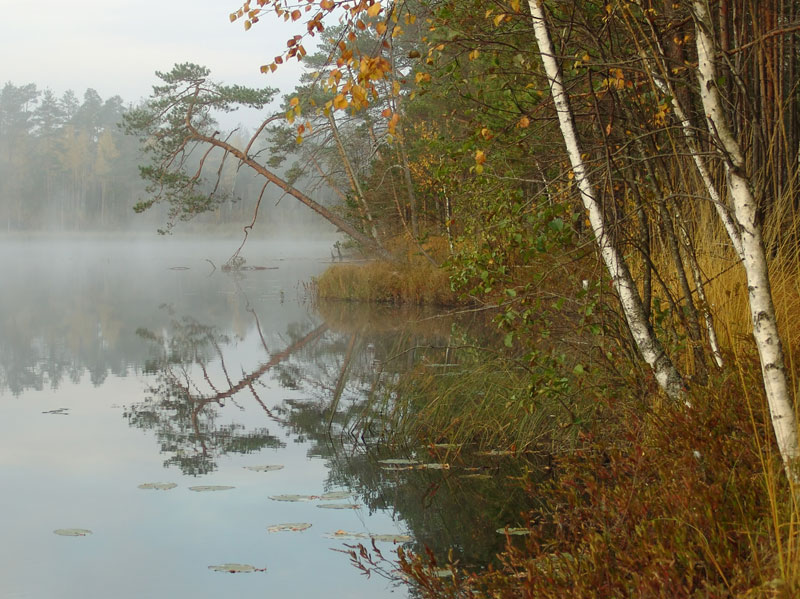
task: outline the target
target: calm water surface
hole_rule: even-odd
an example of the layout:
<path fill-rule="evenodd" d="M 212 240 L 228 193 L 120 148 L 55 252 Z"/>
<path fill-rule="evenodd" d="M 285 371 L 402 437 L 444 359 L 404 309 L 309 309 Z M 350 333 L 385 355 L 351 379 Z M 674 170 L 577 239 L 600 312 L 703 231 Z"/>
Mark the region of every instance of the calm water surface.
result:
<path fill-rule="evenodd" d="M 236 245 L 159 240 L 155 243 L 2 242 L 0 313 L 0 554 L 0 596 L 5 598 L 134 597 L 322 597 L 366 597 L 405 596 L 405 588 L 394 589 L 378 577 L 368 580 L 348 565 L 346 556 L 332 551 L 344 543 L 324 536 L 337 530 L 401 534 L 406 528 L 387 510 L 371 510 L 354 497 L 345 501 L 362 507 L 343 510 L 317 508 L 323 501 L 281 502 L 268 499 L 279 494 L 319 495 L 344 488 L 330 484 L 327 460 L 274 411 L 290 402 L 315 402 L 306 383 L 292 373 L 303 365 L 293 352 L 279 356 L 316 329 L 319 345 L 322 322 L 304 303 L 301 282 L 322 271 L 329 244 L 296 248 L 253 244 L 245 254 L 253 265 L 271 267 L 235 277 L 218 269 Z M 241 389 L 192 413 L 184 383 L 195 401 L 224 392 L 260 368 L 265 371 Z M 265 573 L 231 574 L 210 571 L 208 565 L 240 562 L 267 569 Z M 267 532 L 267 526 L 288 522 L 313 524 L 305 532 Z M 52 532 L 62 528 L 90 528 L 90 537 L 63 537 Z M 178 486 L 170 491 L 140 490 L 139 483 L 172 482 Z M 189 486 L 226 484 L 232 490 L 194 493 Z M 244 466 L 283 465 L 282 471 L 258 472 Z M 327 366 L 337 368 L 335 354 Z"/>
<path fill-rule="evenodd" d="M 335 537 L 337 533 L 396 535 L 411 547 L 429 546 L 444 556 L 449 549 L 476 565 L 503 545 L 495 527 L 514 523 L 521 509 L 512 492 L 474 477 L 460 479 L 447 471 L 391 472 L 378 460 L 404 456 L 381 446 L 384 424 L 372 417 L 367 399 L 380 394 L 381 384 L 422 359 L 413 348 L 428 343 L 447 346 L 452 324 L 425 325 L 410 332 L 401 326 L 408 315 L 343 304 L 311 308 L 303 284 L 326 267 L 331 244 L 249 244 L 244 253 L 252 269 L 236 274 L 220 270 L 236 243 L 160 239 L 146 243 L 129 242 L 0 240 L 0 538 L 0 598 L 169 597 L 407 597 L 410 591 L 376 576 L 365 578 L 338 550 L 354 540 Z M 247 563 L 266 572 L 231 574 L 209 570 L 209 565 Z M 267 527 L 288 523 L 311 524 L 306 531 L 269 532 Z M 93 534 L 81 537 L 57 536 L 54 529 L 88 528 Z M 175 483 L 172 490 L 142 490 L 139 484 Z M 232 489 L 198 492 L 189 487 L 218 484 Z M 304 494 L 306 501 L 277 501 L 273 496 Z M 389 556 L 397 545 L 384 539 L 377 544 Z M 336 491 L 350 495 L 327 501 L 319 496 Z M 426 360 L 442 363 L 450 359 L 447 351 Z M 321 508 L 333 504 L 356 506 L 343 509 Z"/>

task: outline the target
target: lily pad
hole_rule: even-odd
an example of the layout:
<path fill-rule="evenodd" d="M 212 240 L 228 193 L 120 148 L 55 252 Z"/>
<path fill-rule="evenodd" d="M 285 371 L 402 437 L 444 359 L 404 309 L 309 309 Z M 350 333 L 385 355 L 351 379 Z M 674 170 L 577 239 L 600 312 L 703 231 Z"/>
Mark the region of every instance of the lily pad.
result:
<path fill-rule="evenodd" d="M 201 485 L 189 487 L 189 490 L 197 492 L 204 492 L 221 491 L 228 490 L 236 488 L 232 486 L 220 485 Z"/>
<path fill-rule="evenodd" d="M 283 469 L 285 465 L 258 465 L 256 466 L 244 466 L 244 468 L 252 471 L 261 472 L 266 472 L 277 471 Z"/>
<path fill-rule="evenodd" d="M 60 408 L 47 411 L 43 411 L 42 414 L 61 415 L 68 415 L 69 409 L 71 408 L 65 407 L 64 408 Z"/>
<path fill-rule="evenodd" d="M 399 543 L 408 542 L 412 541 L 412 537 L 408 535 L 400 534 L 371 534 L 369 535 L 372 540 L 386 542 Z"/>
<path fill-rule="evenodd" d="M 344 531 L 346 530 L 338 530 L 331 533 L 324 535 L 328 538 L 336 539 L 353 540 L 365 539 L 369 536 L 363 533 Z"/>
<path fill-rule="evenodd" d="M 353 496 L 353 493 L 349 491 L 334 491 L 323 494 L 316 499 L 323 500 L 342 500 L 347 499 Z"/>
<path fill-rule="evenodd" d="M 309 529 L 312 525 L 309 523 L 284 523 L 270 526 L 266 529 L 271 533 L 275 532 L 288 531 L 303 531 Z"/>
<path fill-rule="evenodd" d="M 53 531 L 55 535 L 75 537 L 91 535 L 92 531 L 87 529 L 75 528 L 70 528 L 68 529 L 57 529 Z"/>
<path fill-rule="evenodd" d="M 362 507 L 360 504 L 335 504 L 329 503 L 331 504 L 318 504 L 317 506 L 318 508 L 343 510 L 348 509 L 358 509 Z"/>
<path fill-rule="evenodd" d="M 510 527 L 508 528 L 499 528 L 496 532 L 500 534 L 508 534 L 514 536 L 518 536 L 529 535 L 533 532 L 530 529 L 521 527 L 516 527 L 514 528 Z"/>
<path fill-rule="evenodd" d="M 275 501 L 292 502 L 305 502 L 314 500 L 317 497 L 310 495 L 286 494 L 281 495 L 271 496 L 268 498 Z"/>
<path fill-rule="evenodd" d="M 170 490 L 176 488 L 177 484 L 172 482 L 168 483 L 158 482 L 152 483 L 145 483 L 138 485 L 138 489 L 151 490 Z"/>
<path fill-rule="evenodd" d="M 462 447 L 462 443 L 435 443 L 432 447 L 439 449 L 458 449 L 458 448 Z"/>
<path fill-rule="evenodd" d="M 451 466 L 449 463 L 428 463 L 424 464 L 420 464 L 417 468 L 421 469 L 438 470 L 449 470 Z"/>
<path fill-rule="evenodd" d="M 237 573 L 241 573 L 262 572 L 266 571 L 266 568 L 257 568 L 249 564 L 227 563 L 225 564 L 208 566 L 209 569 L 220 572 Z"/>
<path fill-rule="evenodd" d="M 452 571 L 448 568 L 433 568 L 430 572 L 432 575 L 438 578 L 446 578 L 452 576 Z"/>
<path fill-rule="evenodd" d="M 377 462 L 383 465 L 396 466 L 411 466 L 420 464 L 421 462 L 417 460 L 411 459 L 384 459 Z"/>

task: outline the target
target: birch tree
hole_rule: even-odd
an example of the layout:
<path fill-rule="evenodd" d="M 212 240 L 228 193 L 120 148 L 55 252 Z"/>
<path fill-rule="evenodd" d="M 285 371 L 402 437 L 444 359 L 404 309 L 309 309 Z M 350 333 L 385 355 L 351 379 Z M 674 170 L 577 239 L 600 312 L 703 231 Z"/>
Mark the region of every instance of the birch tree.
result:
<path fill-rule="evenodd" d="M 693 7 L 698 64 L 697 74 L 701 100 L 710 135 L 715 142 L 724 166 L 728 190 L 734 207 L 734 216 L 741 240 L 742 262 L 747 277 L 748 297 L 754 338 L 759 354 L 764 385 L 772 422 L 778 445 L 787 473 L 792 480 L 798 481 L 797 462 L 800 457 L 796 419 L 784 361 L 783 352 L 770 285 L 767 261 L 758 209 L 742 150 L 730 127 L 718 88 L 715 61 L 716 52 L 712 34 L 713 30 L 706 4 L 702 1 L 695 0 Z"/>
<path fill-rule="evenodd" d="M 602 258 L 620 302 L 629 329 L 639 353 L 652 370 L 659 385 L 670 398 L 677 400 L 683 397 L 683 383 L 682 378 L 654 333 L 647 318 L 641 298 L 624 256 L 610 236 L 608 226 L 588 171 L 583 160 L 573 114 L 552 43 L 541 0 L 529 0 L 534 32 L 556 110 L 561 132 L 577 186 Z"/>

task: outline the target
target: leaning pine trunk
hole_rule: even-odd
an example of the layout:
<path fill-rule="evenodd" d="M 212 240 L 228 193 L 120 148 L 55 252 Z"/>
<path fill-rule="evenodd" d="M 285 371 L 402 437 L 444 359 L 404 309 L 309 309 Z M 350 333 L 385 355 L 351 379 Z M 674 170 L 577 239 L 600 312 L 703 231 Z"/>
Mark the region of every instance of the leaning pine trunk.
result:
<path fill-rule="evenodd" d="M 546 22 L 541 0 L 529 0 L 535 34 L 556 109 L 562 134 L 578 188 L 604 262 L 620 301 L 629 329 L 641 356 L 651 368 L 659 385 L 670 398 L 677 400 L 683 397 L 683 383 L 680 375 L 651 329 L 639 294 L 624 257 L 609 236 L 604 216 L 581 156 L 574 121 Z"/>
<path fill-rule="evenodd" d="M 778 445 L 789 478 L 797 483 L 800 477 L 797 468 L 800 452 L 796 422 L 784 361 L 768 274 L 768 268 L 757 207 L 745 169 L 745 163 L 739 144 L 730 130 L 717 87 L 710 19 L 703 1 L 695 0 L 694 10 L 700 93 L 710 132 L 717 140 L 722 149 L 729 192 L 733 202 L 735 219 L 740 232 L 744 266 L 746 274 L 754 338 L 759 352 L 763 379 L 772 422 Z"/>

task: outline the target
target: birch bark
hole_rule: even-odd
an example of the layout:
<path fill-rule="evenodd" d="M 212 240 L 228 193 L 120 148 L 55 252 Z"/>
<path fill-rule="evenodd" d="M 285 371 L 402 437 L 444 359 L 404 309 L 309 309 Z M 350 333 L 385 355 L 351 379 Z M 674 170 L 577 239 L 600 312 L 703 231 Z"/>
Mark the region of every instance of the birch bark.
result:
<path fill-rule="evenodd" d="M 603 260 L 621 304 L 628 327 L 642 357 L 652 370 L 659 385 L 670 398 L 677 400 L 683 397 L 683 380 L 649 325 L 641 299 L 624 257 L 610 236 L 600 204 L 582 158 L 573 116 L 559 66 L 556 59 L 541 0 L 529 0 L 535 36 L 550 87 L 551 94 L 556 108 L 561 131 L 580 195 L 585 208 Z"/>
<path fill-rule="evenodd" d="M 796 419 L 785 367 L 781 340 L 778 333 L 777 322 L 769 280 L 766 256 L 757 206 L 745 168 L 745 162 L 741 149 L 728 124 L 716 83 L 715 52 L 710 32 L 713 31 L 705 2 L 695 0 L 693 4 L 698 62 L 698 74 L 700 93 L 710 132 L 717 141 L 723 156 L 728 187 L 733 203 L 737 227 L 740 232 L 754 337 L 759 354 L 763 379 L 773 427 L 788 477 L 795 482 L 800 481 L 800 474 L 797 469 L 800 453 Z"/>

